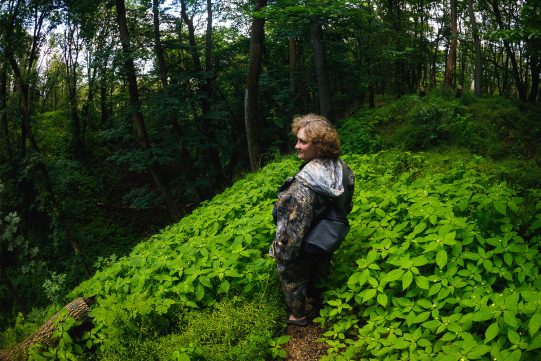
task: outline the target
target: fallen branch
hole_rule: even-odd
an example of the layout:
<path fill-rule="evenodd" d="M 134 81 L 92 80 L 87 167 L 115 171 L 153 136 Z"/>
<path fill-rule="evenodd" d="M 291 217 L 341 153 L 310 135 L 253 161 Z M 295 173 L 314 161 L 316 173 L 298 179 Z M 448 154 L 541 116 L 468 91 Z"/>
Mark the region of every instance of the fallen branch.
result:
<path fill-rule="evenodd" d="M 94 302 L 94 298 L 84 298 L 80 297 L 65 305 L 63 309 L 58 312 L 47 321 L 35 332 L 13 348 L 2 350 L 0 350 L 0 361 L 13 361 L 26 360 L 28 357 L 28 351 L 33 345 L 42 344 L 49 346 L 53 346 L 56 342 L 52 336 L 58 326 L 66 317 L 70 317 L 78 321 L 85 321 L 91 306 Z"/>

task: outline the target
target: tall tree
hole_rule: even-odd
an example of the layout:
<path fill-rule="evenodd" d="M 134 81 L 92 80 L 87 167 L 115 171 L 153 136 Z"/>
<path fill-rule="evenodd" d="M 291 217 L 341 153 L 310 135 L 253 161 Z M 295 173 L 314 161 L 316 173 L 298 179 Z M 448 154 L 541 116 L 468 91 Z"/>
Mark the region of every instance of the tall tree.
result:
<path fill-rule="evenodd" d="M 330 118 L 332 110 L 331 103 L 331 95 L 327 72 L 325 49 L 323 41 L 323 30 L 321 22 L 315 17 L 311 22 L 311 42 L 314 54 L 314 60 L 315 64 L 318 87 L 320 114 Z"/>
<path fill-rule="evenodd" d="M 457 21 L 457 0 L 450 0 L 451 13 L 450 24 L 451 33 L 446 65 L 444 82 L 444 86 L 448 89 L 452 88 L 455 71 L 457 55 L 457 44 L 458 40 Z"/>
<path fill-rule="evenodd" d="M 119 27 L 119 32 L 123 53 L 125 71 L 128 83 L 128 89 L 131 109 L 135 125 L 138 141 L 141 148 L 148 152 L 150 157 L 150 144 L 142 111 L 141 106 L 135 68 L 133 58 L 133 53 L 131 49 L 128 27 L 127 28 L 126 10 L 124 0 L 115 0 L 117 15 L 117 23 Z M 166 203 L 167 208 L 172 219 L 176 221 L 180 218 L 181 214 L 175 202 L 172 194 L 168 186 L 163 180 L 156 167 L 151 160 L 149 167 L 151 175 L 157 187 L 160 191 Z"/>
<path fill-rule="evenodd" d="M 250 44 L 249 63 L 247 79 L 245 85 L 244 109 L 245 123 L 250 164 L 252 170 L 258 169 L 260 165 L 260 158 L 261 150 L 258 142 L 260 125 L 258 119 L 258 112 L 257 114 L 259 84 L 264 47 L 264 30 L 265 18 L 258 13 L 261 9 L 267 5 L 267 0 L 255 0 L 254 14 L 252 21 L 250 39 Z"/>
<path fill-rule="evenodd" d="M 478 27 L 473 6 L 473 0 L 468 0 L 468 12 L 472 34 L 474 42 L 474 91 L 475 95 L 480 96 L 482 95 L 482 71 L 481 48 L 481 44 Z"/>
<path fill-rule="evenodd" d="M 62 52 L 65 68 L 66 83 L 68 90 L 73 139 L 73 150 L 75 155 L 80 159 L 84 152 L 83 134 L 78 109 L 78 98 L 77 85 L 80 45 L 81 47 L 78 26 L 72 20 L 69 13 L 66 18 L 66 22 L 62 39 Z"/>
<path fill-rule="evenodd" d="M 511 61 L 513 79 L 518 93 L 519 95 L 519 99 L 523 101 L 527 101 L 527 87 L 522 78 L 520 69 L 517 60 L 515 52 L 512 47 L 508 39 L 504 37 L 503 42 L 507 57 L 506 61 Z M 490 0 L 491 5 L 495 16 L 496 22 L 501 30 L 508 30 L 504 24 L 498 2 L 498 0 Z"/>
<path fill-rule="evenodd" d="M 167 88 L 168 84 L 167 71 L 165 59 L 164 52 L 161 40 L 160 23 L 160 19 L 159 0 L 152 0 L 153 26 L 154 43 L 156 58 L 156 67 L 158 71 L 159 77 L 163 88 Z"/>

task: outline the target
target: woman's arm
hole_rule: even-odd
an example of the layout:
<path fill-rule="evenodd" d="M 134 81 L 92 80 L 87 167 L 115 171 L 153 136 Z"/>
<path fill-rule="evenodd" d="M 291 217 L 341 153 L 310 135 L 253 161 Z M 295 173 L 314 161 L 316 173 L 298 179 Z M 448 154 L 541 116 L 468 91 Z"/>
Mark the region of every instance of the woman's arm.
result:
<path fill-rule="evenodd" d="M 277 226 L 276 237 L 271 246 L 270 255 L 277 260 L 286 263 L 298 257 L 300 253 L 302 241 L 304 237 L 308 232 L 312 223 L 315 201 L 316 203 L 316 193 L 301 182 L 296 180 L 291 185 L 281 196 L 277 204 L 276 214 L 277 216 Z"/>

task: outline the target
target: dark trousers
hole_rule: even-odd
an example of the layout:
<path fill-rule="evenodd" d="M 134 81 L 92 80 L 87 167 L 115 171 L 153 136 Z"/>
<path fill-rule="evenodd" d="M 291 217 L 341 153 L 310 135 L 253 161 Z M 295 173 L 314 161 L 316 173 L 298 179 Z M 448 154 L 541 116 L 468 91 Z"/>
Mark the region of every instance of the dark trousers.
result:
<path fill-rule="evenodd" d="M 296 259 L 287 263 L 278 263 L 277 267 L 287 306 L 292 314 L 297 318 L 303 318 L 306 314 L 307 298 L 320 302 L 321 296 L 323 289 L 316 287 L 319 282 L 328 276 L 331 256 L 327 253 L 308 254 L 301 252 L 300 256 Z"/>

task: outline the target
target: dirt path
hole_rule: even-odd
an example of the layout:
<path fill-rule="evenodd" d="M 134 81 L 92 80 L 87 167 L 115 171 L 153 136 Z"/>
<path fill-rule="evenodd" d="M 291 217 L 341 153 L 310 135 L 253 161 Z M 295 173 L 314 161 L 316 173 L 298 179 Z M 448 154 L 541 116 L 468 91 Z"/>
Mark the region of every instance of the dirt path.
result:
<path fill-rule="evenodd" d="M 326 354 L 327 347 L 325 343 L 319 342 L 316 340 L 322 336 L 323 330 L 316 324 L 312 323 L 306 327 L 292 326 L 288 327 L 286 334 L 292 337 L 287 344 L 285 344 L 283 348 L 287 353 L 286 361 L 319 361 L 322 356 Z"/>

